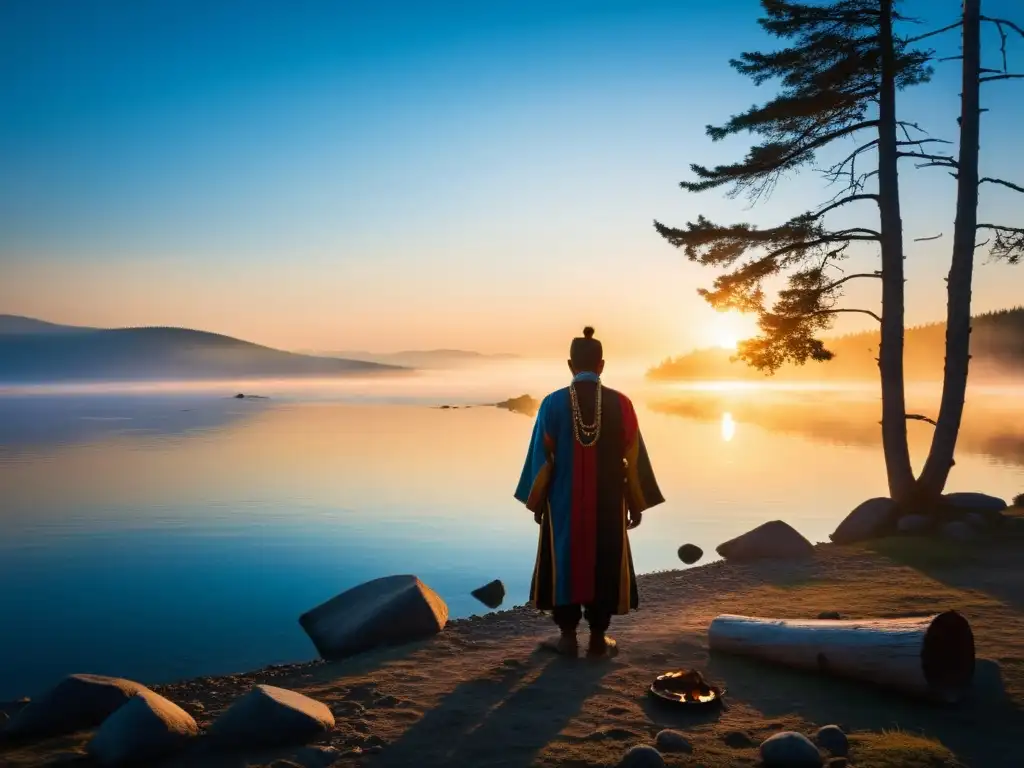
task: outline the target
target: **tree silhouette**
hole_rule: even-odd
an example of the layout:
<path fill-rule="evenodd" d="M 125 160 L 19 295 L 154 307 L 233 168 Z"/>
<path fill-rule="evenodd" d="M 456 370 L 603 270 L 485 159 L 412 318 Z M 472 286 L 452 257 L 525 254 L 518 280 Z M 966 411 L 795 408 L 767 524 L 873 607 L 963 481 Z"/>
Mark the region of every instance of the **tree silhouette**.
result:
<path fill-rule="evenodd" d="M 724 270 L 701 295 L 715 308 L 757 312 L 760 335 L 739 345 L 738 358 L 771 373 L 787 362 L 826 361 L 833 356 L 819 336 L 839 313 L 854 312 L 870 316 L 881 325 L 879 364 L 882 384 L 882 432 L 890 494 L 901 503 L 913 498 L 915 485 L 907 443 L 903 367 L 904 284 L 902 230 L 897 163 L 903 157 L 933 162 L 926 148 L 940 140 L 923 137 L 914 124 L 896 120 L 896 90 L 928 81 L 930 51 L 917 51 L 894 35 L 893 23 L 903 20 L 889 0 L 839 0 L 819 5 L 783 0 L 762 0 L 763 16 L 758 22 L 768 33 L 789 43 L 788 47 L 767 53 L 747 52 L 729 63 L 759 85 L 771 80 L 781 80 L 781 91 L 772 99 L 706 131 L 713 141 L 748 132 L 759 139 L 741 162 L 714 167 L 690 166 L 697 179 L 679 184 L 685 191 L 696 192 L 726 187 L 731 195 L 746 194 L 753 202 L 771 193 L 782 174 L 813 167 L 816 152 L 842 139 L 870 132 L 873 136 L 822 173 L 841 191 L 814 209 L 800 212 L 774 228 L 762 229 L 748 223 L 718 225 L 701 216 L 681 229 L 655 222 L 657 232 L 694 262 Z M 881 314 L 869 309 L 838 306 L 845 284 L 856 279 L 878 279 L 882 282 Z M 880 269 L 869 273 L 842 274 L 838 268 L 852 243 L 860 241 L 879 243 Z M 877 225 L 834 229 L 827 224 L 828 214 L 840 208 L 872 202 L 878 210 Z M 785 274 L 788 283 L 771 305 L 766 302 L 765 280 Z M 874 170 L 862 170 L 865 154 L 876 157 Z"/>
<path fill-rule="evenodd" d="M 987 183 L 1024 194 L 1024 186 L 998 178 L 980 177 L 979 164 L 981 104 L 980 95 L 982 83 L 1024 78 L 1022 74 L 1009 73 L 1007 58 L 1007 38 L 1012 32 L 1024 39 L 1024 28 L 1008 20 L 982 16 L 980 0 L 964 0 L 961 20 L 921 38 L 959 28 L 962 32 L 962 54 L 955 58 L 962 61 L 962 80 L 959 151 L 956 160 L 952 156 L 935 159 L 934 165 L 949 168 L 957 181 L 957 204 L 950 271 L 947 277 L 947 310 L 943 390 L 931 447 L 919 480 L 918 494 L 921 501 L 930 504 L 939 500 L 951 470 L 965 402 L 970 356 L 972 284 L 975 251 L 982 245 L 990 244 L 990 256 L 1016 265 L 1024 255 L 1024 228 L 978 221 L 979 187 Z M 1000 35 L 1001 68 L 986 68 L 982 66 L 981 23 L 994 24 Z M 979 230 L 990 233 L 989 240 L 980 244 L 976 242 Z"/>

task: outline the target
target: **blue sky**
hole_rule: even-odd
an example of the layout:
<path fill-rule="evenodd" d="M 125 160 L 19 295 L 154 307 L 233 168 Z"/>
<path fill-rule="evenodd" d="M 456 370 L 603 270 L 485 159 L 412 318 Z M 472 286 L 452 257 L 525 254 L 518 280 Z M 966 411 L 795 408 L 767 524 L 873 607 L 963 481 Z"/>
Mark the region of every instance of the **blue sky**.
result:
<path fill-rule="evenodd" d="M 715 163 L 743 153 L 743 140 L 712 145 L 703 129 L 766 96 L 729 69 L 728 57 L 766 43 L 756 24 L 756 0 L 724 0 L 712 4 L 658 1 L 324 2 L 56 0 L 0 4 L 0 168 L 0 310 L 88 325 L 170 324 L 205 328 L 288 348 L 472 347 L 487 351 L 558 352 L 585 321 L 598 325 L 607 343 L 637 355 L 658 356 L 708 342 L 716 319 L 694 292 L 714 275 L 687 263 L 652 231 L 653 218 L 680 224 L 702 212 L 719 219 L 752 219 L 765 224 L 820 200 L 820 185 L 812 175 L 788 182 L 768 204 L 751 211 L 715 192 L 691 196 L 676 188 L 691 162 Z M 946 231 L 946 240 L 912 246 L 908 257 L 910 320 L 941 317 L 953 208 L 953 182 L 941 172 L 905 168 L 903 193 L 908 237 Z M 1016 136 L 1024 111 L 1024 84 L 986 85 L 983 153 L 989 169 L 1024 182 L 1024 165 Z M 955 138 L 956 64 L 942 64 L 936 81 L 902 101 L 908 119 L 920 120 L 937 134 Z M 980 309 L 1004 305 L 1021 295 L 1024 273 L 993 265 L 980 271 L 975 298 Z M 944 24 L 956 16 L 958 0 L 914 0 L 907 10 Z M 1024 201 L 986 188 L 982 211 L 1007 219 Z M 986 14 L 1012 16 L 1014 0 L 984 0 Z M 1024 71 L 1024 43 L 1009 52 Z M 955 35 L 937 43 L 955 49 Z"/>

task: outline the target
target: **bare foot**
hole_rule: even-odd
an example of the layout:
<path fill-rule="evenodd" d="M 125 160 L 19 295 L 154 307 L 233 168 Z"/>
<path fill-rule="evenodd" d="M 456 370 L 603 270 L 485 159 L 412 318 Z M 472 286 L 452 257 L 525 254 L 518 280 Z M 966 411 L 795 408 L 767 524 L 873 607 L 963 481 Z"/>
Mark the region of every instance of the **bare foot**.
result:
<path fill-rule="evenodd" d="M 610 658 L 616 656 L 618 652 L 617 644 L 614 639 L 606 635 L 602 636 L 592 636 L 588 646 L 587 655 L 590 658 Z"/>

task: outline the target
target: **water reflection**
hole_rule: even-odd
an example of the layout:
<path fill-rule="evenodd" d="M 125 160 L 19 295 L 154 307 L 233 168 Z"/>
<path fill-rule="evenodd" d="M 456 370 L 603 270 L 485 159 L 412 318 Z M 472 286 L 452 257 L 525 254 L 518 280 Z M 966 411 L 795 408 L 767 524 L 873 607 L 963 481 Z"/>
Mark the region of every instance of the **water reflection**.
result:
<path fill-rule="evenodd" d="M 182 676 L 226 672 L 313 656 L 313 649 L 296 622 L 300 612 L 361 581 L 393 573 L 416 573 L 440 593 L 456 617 L 486 610 L 468 592 L 497 577 L 505 581 L 510 605 L 526 600 L 537 534 L 533 518 L 512 499 L 533 421 L 499 408 L 433 408 L 440 402 L 497 402 L 518 391 L 545 392 L 534 383 L 508 379 L 476 394 L 468 387 L 426 403 L 417 389 L 414 403 L 384 404 L 359 400 L 386 397 L 376 390 L 356 394 L 355 401 L 300 401 L 296 393 L 264 389 L 272 401 L 232 401 L 223 393 L 173 397 L 0 399 L 0 584 L 20 585 L 0 592 L 0 657 L 10 661 L 0 679 L 0 698 L 32 694 L 65 673 L 84 670 L 158 681 Z M 786 519 L 814 542 L 824 540 L 842 515 L 862 499 L 885 493 L 885 477 L 877 440 L 877 403 L 864 396 L 809 392 L 777 397 L 738 391 L 677 394 L 649 409 L 637 398 L 640 423 L 667 503 L 651 511 L 630 538 L 640 572 L 680 566 L 675 549 L 688 541 L 711 553 L 717 544 L 769 519 Z M 950 482 L 953 490 L 979 489 L 1006 496 L 1024 490 L 1024 471 L 1007 469 L 969 451 L 1022 458 L 1020 419 L 972 400 L 962 451 Z"/>
<path fill-rule="evenodd" d="M 727 442 L 731 441 L 735 435 L 736 429 L 736 423 L 731 413 L 729 412 L 723 412 L 721 420 L 721 427 L 722 439 Z"/>

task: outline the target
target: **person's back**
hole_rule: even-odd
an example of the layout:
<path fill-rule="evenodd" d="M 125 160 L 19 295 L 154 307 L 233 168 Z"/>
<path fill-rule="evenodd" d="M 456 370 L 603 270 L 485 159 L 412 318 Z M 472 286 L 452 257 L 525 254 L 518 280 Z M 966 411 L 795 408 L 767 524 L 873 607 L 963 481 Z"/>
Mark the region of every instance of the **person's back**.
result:
<path fill-rule="evenodd" d="M 571 344 L 569 365 L 574 377 L 570 385 L 545 397 L 540 406 L 526 462 L 515 496 L 532 511 L 541 531 L 531 591 L 532 603 L 541 610 L 551 610 L 562 632 L 557 650 L 573 655 L 577 654 L 576 629 L 585 611 L 591 630 L 590 655 L 602 655 L 615 646 L 605 635 L 612 615 L 625 614 L 639 605 L 627 531 L 639 525 L 644 510 L 664 501 L 653 475 L 632 403 L 626 396 L 601 385 L 600 378 L 604 366 L 602 346 L 589 327 Z"/>

